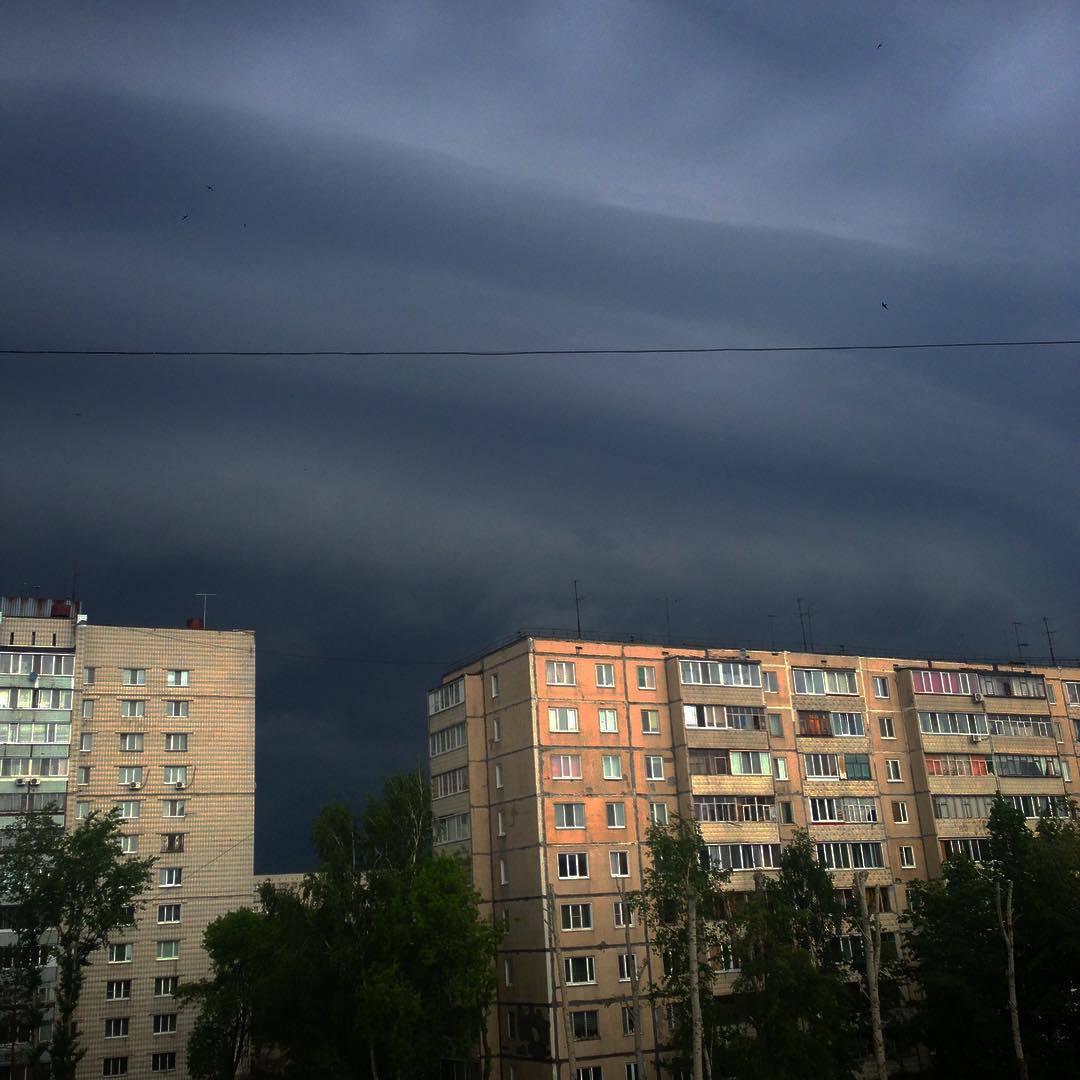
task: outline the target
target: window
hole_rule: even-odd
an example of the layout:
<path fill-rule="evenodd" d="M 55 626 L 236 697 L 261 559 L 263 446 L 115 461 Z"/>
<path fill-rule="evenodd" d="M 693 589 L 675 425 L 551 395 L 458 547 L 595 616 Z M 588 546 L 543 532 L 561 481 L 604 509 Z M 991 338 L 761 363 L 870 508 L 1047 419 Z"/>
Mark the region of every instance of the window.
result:
<path fill-rule="evenodd" d="M 166 671 L 166 685 L 169 687 L 186 687 L 190 685 L 190 671 L 185 669 L 171 669 Z"/>
<path fill-rule="evenodd" d="M 164 853 L 176 853 L 183 852 L 185 847 L 185 833 L 166 833 L 161 835 L 161 851 Z"/>
<path fill-rule="evenodd" d="M 661 802 L 653 802 L 649 804 L 649 811 L 650 821 L 654 824 L 666 826 L 669 820 L 669 813 L 668 804 Z"/>
<path fill-rule="evenodd" d="M 978 677 L 980 691 L 987 696 L 1038 698 L 1046 699 L 1045 686 L 1042 676 L 1020 676 L 997 673 L 980 673 Z"/>
<path fill-rule="evenodd" d="M 773 766 L 774 764 L 774 776 L 776 780 L 785 781 L 789 780 L 788 765 L 787 758 L 783 756 L 774 757 Z"/>
<path fill-rule="evenodd" d="M 875 697 L 879 699 L 888 699 L 890 695 L 888 679 L 884 677 L 876 676 L 873 679 L 873 688 Z"/>
<path fill-rule="evenodd" d="M 590 903 L 570 903 L 561 905 L 561 928 L 565 931 L 588 930 L 592 928 L 592 912 Z"/>
<path fill-rule="evenodd" d="M 122 854 L 136 854 L 139 849 L 139 839 L 138 835 L 126 834 L 119 835 L 119 849 Z"/>
<path fill-rule="evenodd" d="M 986 735 L 989 730 L 986 717 L 981 713 L 929 712 L 918 712 L 920 729 L 923 733 L 936 734 L 947 734 Z"/>
<path fill-rule="evenodd" d="M 599 731 L 602 733 L 618 733 L 618 724 L 617 711 L 612 708 L 602 708 L 598 710 Z"/>
<path fill-rule="evenodd" d="M 109 1057 L 103 1059 L 102 1076 L 122 1076 L 128 1074 L 128 1058 L 125 1056 L 121 1057 Z"/>
<path fill-rule="evenodd" d="M 892 812 L 892 816 L 894 823 L 907 823 L 909 820 L 906 801 L 896 800 L 891 802 Z"/>
<path fill-rule="evenodd" d="M 159 870 L 159 887 L 177 887 L 182 884 L 183 870 L 181 867 L 161 867 Z"/>
<path fill-rule="evenodd" d="M 125 1017 L 123 1018 L 113 1018 L 105 1020 L 105 1029 L 104 1036 L 106 1039 L 127 1037 L 129 1034 L 129 1018 Z"/>
<path fill-rule="evenodd" d="M 131 994 L 131 980 L 110 980 L 106 982 L 105 1000 L 126 1000 L 130 998 Z"/>
<path fill-rule="evenodd" d="M 595 666 L 595 676 L 596 686 L 600 688 L 615 688 L 615 682 L 614 665 L 607 663 L 597 663 Z"/>
<path fill-rule="evenodd" d="M 83 800 L 77 800 L 75 804 L 75 814 L 76 820 L 84 820 L 89 816 L 90 810 L 90 805 L 89 801 Z"/>
<path fill-rule="evenodd" d="M 468 769 L 464 766 L 442 773 L 431 776 L 432 800 L 443 798 L 468 789 Z"/>
<path fill-rule="evenodd" d="M 898 782 L 902 781 L 901 763 L 899 759 L 887 759 L 885 763 L 886 765 L 886 776 L 888 782 Z"/>
<path fill-rule="evenodd" d="M 161 924 L 181 923 L 181 904 L 163 904 L 157 906 L 157 922 Z"/>
<path fill-rule="evenodd" d="M 165 702 L 165 716 L 171 718 L 187 718 L 189 714 L 189 702 L 185 700 L 169 700 Z"/>
<path fill-rule="evenodd" d="M 185 733 L 165 733 L 164 738 L 164 748 L 166 751 L 179 752 L 186 752 L 188 748 L 188 735 Z"/>
<path fill-rule="evenodd" d="M 734 871 L 778 868 L 780 861 L 780 844 L 715 844 L 707 845 L 708 856 L 712 865 L 721 869 Z"/>
<path fill-rule="evenodd" d="M 845 754 L 844 760 L 845 779 L 850 780 L 870 780 L 872 776 L 869 758 L 868 754 Z"/>
<path fill-rule="evenodd" d="M 145 700 L 121 700 L 121 716 L 127 718 L 141 718 L 145 716 Z"/>
<path fill-rule="evenodd" d="M 497 718 L 492 718 L 492 742 L 501 742 L 501 719 L 496 717 Z"/>
<path fill-rule="evenodd" d="M 168 818 L 182 818 L 186 816 L 186 808 L 184 799 L 168 799 L 162 801 L 162 816 Z"/>
<path fill-rule="evenodd" d="M 761 687 L 761 669 L 759 664 L 706 661 L 680 661 L 680 680 L 685 685 L 705 685 Z"/>
<path fill-rule="evenodd" d="M 434 834 L 434 843 L 441 844 L 457 842 L 469 839 L 471 835 L 470 817 L 467 813 L 442 816 L 435 819 Z M 162 851 L 183 850 L 183 834 L 164 834 L 162 838 Z M 165 845 L 179 842 L 179 847 L 170 848 Z"/>
<path fill-rule="evenodd" d="M 580 780 L 582 777 L 581 756 L 576 754 L 556 754 L 551 756 L 551 776 L 553 780 Z"/>
<path fill-rule="evenodd" d="M 429 733 L 429 757 L 435 757 L 465 745 L 467 741 L 465 722 L 460 722 L 449 727 Z"/>
<path fill-rule="evenodd" d="M 576 1040 L 599 1039 L 598 1010 L 580 1010 L 570 1012 L 573 1037 Z"/>
<path fill-rule="evenodd" d="M 762 672 L 765 693 L 779 693 L 777 673 L 770 670 Z"/>
<path fill-rule="evenodd" d="M 96 667 L 88 666 L 84 667 L 83 678 L 84 683 L 88 685 L 93 685 L 96 681 Z"/>
<path fill-rule="evenodd" d="M 863 736 L 865 732 L 861 713 L 833 712 L 830 716 L 830 726 L 833 735 L 839 737 Z"/>
<path fill-rule="evenodd" d="M 1032 738 L 1054 738 L 1053 725 L 1050 716 L 1039 716 L 1000 714 L 986 716 L 989 730 L 992 734 L 1007 737 Z"/>
<path fill-rule="evenodd" d="M 664 762 L 662 757 L 658 756 L 645 756 L 645 769 L 646 779 L 656 781 L 664 779 Z"/>
<path fill-rule="evenodd" d="M 119 748 L 121 752 L 141 752 L 144 746 L 143 735 L 140 733 L 121 733 L 119 737 Z"/>
<path fill-rule="evenodd" d="M 773 796 L 741 795 L 694 795 L 693 800 L 693 810 L 695 819 L 703 822 L 776 821 L 775 802 Z"/>
<path fill-rule="evenodd" d="M 964 672 L 942 671 L 912 671 L 912 683 L 914 693 L 949 695 L 970 695 L 972 691 L 972 680 L 970 675 Z"/>
<path fill-rule="evenodd" d="M 602 1067 L 598 1066 L 589 1066 L 587 1067 L 578 1067 L 576 1073 L 576 1080 L 602 1080 Z"/>
<path fill-rule="evenodd" d="M 617 828 L 621 829 L 626 827 L 625 806 L 624 802 L 610 802 L 606 804 L 607 822 L 608 828 Z"/>
<path fill-rule="evenodd" d="M 616 850 L 609 852 L 609 857 L 611 876 L 614 878 L 629 877 L 629 853 L 625 850 Z"/>
<path fill-rule="evenodd" d="M 127 785 L 136 784 L 141 785 L 142 781 L 142 766 L 120 766 L 118 769 L 118 782 L 122 785 Z"/>
<path fill-rule="evenodd" d="M 428 692 L 428 715 L 431 716 L 463 703 L 464 699 L 464 677 Z"/>
<path fill-rule="evenodd" d="M 502 837 L 506 836 L 505 824 L 503 811 L 497 811 L 497 836 Z"/>
<path fill-rule="evenodd" d="M 108 963 L 112 964 L 127 963 L 131 963 L 133 958 L 133 945 L 129 943 L 111 944 L 108 947 Z"/>
<path fill-rule="evenodd" d="M 499 858 L 499 874 L 500 884 L 504 886 L 509 883 L 508 870 L 506 862 L 504 858 Z"/>
<path fill-rule="evenodd" d="M 602 770 L 604 779 L 614 780 L 618 780 L 622 778 L 621 764 L 621 757 L 618 755 L 602 755 Z"/>
<path fill-rule="evenodd" d="M 967 838 L 945 839 L 941 841 L 944 858 L 966 857 L 975 862 L 989 861 L 991 854 L 989 840 L 984 838 Z"/>
<path fill-rule="evenodd" d="M 587 852 L 559 852 L 558 857 L 558 875 L 560 879 L 589 878 L 589 873 Z"/>
<path fill-rule="evenodd" d="M 549 730 L 553 732 L 579 732 L 578 713 L 576 708 L 553 707 L 549 709 Z"/>
<path fill-rule="evenodd" d="M 82 700 L 81 711 L 81 715 L 83 719 L 93 719 L 94 715 L 95 699 L 87 699 Z"/>
<path fill-rule="evenodd" d="M 555 803 L 555 828 L 560 829 L 580 829 L 585 827 L 585 807 L 583 803 Z"/>
<path fill-rule="evenodd" d="M 180 941 L 177 939 L 163 940 L 156 942 L 156 960 L 171 960 L 178 959 L 180 954 Z"/>
<path fill-rule="evenodd" d="M 170 1072 L 176 1070 L 176 1051 L 168 1051 L 166 1052 L 156 1052 L 151 1055 L 151 1071 L 156 1072 Z"/>
<path fill-rule="evenodd" d="M 93 748 L 93 733 L 85 732 L 80 735 L 80 752 L 91 752 Z"/>
<path fill-rule="evenodd" d="M 1045 686 L 1046 696 L 1047 700 L 1051 705 L 1056 704 L 1056 694 L 1053 685 L 1046 681 Z"/>
<path fill-rule="evenodd" d="M 507 1014 L 507 1029 L 508 1037 L 515 1040 L 518 1038 L 517 1015 L 515 1010 L 511 1008 Z"/>
<path fill-rule="evenodd" d="M 878 717 L 879 728 L 879 732 L 882 739 L 896 739 L 894 728 L 893 719 L 890 715 L 882 715 Z"/>
<path fill-rule="evenodd" d="M 643 734 L 660 734 L 660 726 L 659 711 L 651 709 L 643 709 L 641 712 L 641 722 Z"/>
<path fill-rule="evenodd" d="M 576 956 L 564 958 L 565 982 L 570 985 L 595 983 L 594 957 L 590 956 Z"/>
<path fill-rule="evenodd" d="M 625 1063 L 624 1070 L 624 1080 L 641 1080 L 638 1073 L 637 1062 Z M 683 1074 L 679 1074 L 679 1080 L 684 1080 Z"/>
<path fill-rule="evenodd" d="M 832 754 L 809 754 L 804 756 L 806 775 L 808 779 L 825 779 L 836 780 L 840 779 L 840 768 L 838 755 Z"/>
<path fill-rule="evenodd" d="M 116 804 L 119 816 L 123 820 L 134 820 L 140 818 L 141 814 L 141 803 L 136 800 L 121 801 Z"/>
<path fill-rule="evenodd" d="M 901 868 L 915 868 L 916 865 L 914 847 L 907 845 L 901 845 L 899 848 L 899 864 Z"/>
<path fill-rule="evenodd" d="M 170 1013 L 168 1014 L 157 1014 L 153 1016 L 153 1034 L 174 1033 L 177 1029 L 177 1013 Z"/>
<path fill-rule="evenodd" d="M 142 686 L 146 684 L 146 669 L 126 668 L 122 670 L 121 683 L 126 686 Z"/>
<path fill-rule="evenodd" d="M 163 767 L 163 780 L 166 785 L 181 785 L 186 786 L 188 781 L 188 773 L 186 765 L 167 765 Z"/>
<path fill-rule="evenodd" d="M 1080 705 L 1080 682 L 1074 681 L 1067 681 L 1063 683 L 1065 691 L 1067 704 L 1072 705 Z"/>
<path fill-rule="evenodd" d="M 1003 777 L 1062 777 L 1062 761 L 1055 756 L 1010 754 L 995 754 L 993 760 L 993 771 Z"/>
<path fill-rule="evenodd" d="M 618 955 L 619 982 L 631 982 L 633 975 L 637 973 L 636 957 L 632 952 Z"/>
<path fill-rule="evenodd" d="M 546 665 L 546 681 L 548 685 L 554 685 L 571 686 L 576 685 L 576 674 L 574 662 L 547 660 Z"/>
<path fill-rule="evenodd" d="M 795 668 L 792 672 L 795 693 L 802 695 L 854 695 L 858 693 L 856 675 L 854 671 L 841 669 Z"/>
<path fill-rule="evenodd" d="M 863 797 L 845 796 L 841 797 L 810 798 L 810 820 L 814 823 L 878 823 L 878 815 L 877 804 L 873 798 Z"/>
<path fill-rule="evenodd" d="M 880 842 L 870 841 L 857 841 L 849 843 L 839 842 L 817 843 L 817 853 L 819 862 L 829 870 L 848 869 L 871 869 L 884 867 L 882 846 Z"/>
<path fill-rule="evenodd" d="M 498 698 L 499 694 L 499 677 L 498 673 L 492 673 L 490 676 L 490 695 L 492 699 Z"/>
<path fill-rule="evenodd" d="M 178 987 L 179 979 L 176 975 L 156 977 L 154 983 L 154 996 L 174 996 Z"/>
<path fill-rule="evenodd" d="M 782 715 L 780 713 L 770 712 L 768 715 L 768 728 L 770 736 L 778 737 L 782 737 L 783 733 Z"/>
<path fill-rule="evenodd" d="M 637 668 L 637 685 L 639 689 L 648 690 L 653 690 L 656 688 L 655 667 L 648 665 L 639 665 Z"/>
<path fill-rule="evenodd" d="M 613 905 L 613 919 L 615 928 L 622 928 L 634 925 L 634 913 L 632 905 L 628 902 L 624 901 L 616 901 Z"/>
<path fill-rule="evenodd" d="M 783 824 L 794 824 L 793 809 L 790 801 L 782 801 L 779 803 L 780 813 L 780 822 Z"/>
<path fill-rule="evenodd" d="M 512 964 L 510 959 L 503 959 L 503 976 L 504 986 L 509 987 L 513 985 L 512 970 Z"/>

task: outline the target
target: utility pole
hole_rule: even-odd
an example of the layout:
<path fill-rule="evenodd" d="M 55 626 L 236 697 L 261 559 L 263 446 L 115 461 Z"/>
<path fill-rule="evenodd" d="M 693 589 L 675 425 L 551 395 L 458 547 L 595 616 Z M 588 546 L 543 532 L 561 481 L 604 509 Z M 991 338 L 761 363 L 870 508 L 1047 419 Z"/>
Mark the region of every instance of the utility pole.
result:
<path fill-rule="evenodd" d="M 1054 641 L 1055 631 L 1051 630 L 1046 616 L 1042 616 L 1042 620 L 1048 644 L 1050 660 L 1052 665 L 1056 667 L 1057 663 L 1054 647 Z"/>
<path fill-rule="evenodd" d="M 214 598 L 218 594 L 207 592 L 197 592 L 193 595 L 197 597 L 201 597 L 203 601 L 203 629 L 207 628 L 207 604 L 208 598 Z"/>
<path fill-rule="evenodd" d="M 573 583 L 574 591 L 574 596 L 576 615 L 576 622 L 577 636 L 580 640 L 582 632 L 581 628 L 580 605 L 583 598 L 579 593 L 579 579 L 574 579 Z"/>

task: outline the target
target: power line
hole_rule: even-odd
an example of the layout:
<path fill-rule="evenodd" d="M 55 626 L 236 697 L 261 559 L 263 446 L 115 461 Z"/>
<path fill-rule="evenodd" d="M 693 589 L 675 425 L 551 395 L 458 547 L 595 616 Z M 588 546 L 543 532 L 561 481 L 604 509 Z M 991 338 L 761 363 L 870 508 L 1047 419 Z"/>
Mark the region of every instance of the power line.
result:
<path fill-rule="evenodd" d="M 1012 347 L 1050 347 L 1080 345 L 1080 339 L 1035 339 L 1029 340 L 961 341 L 941 341 L 902 343 L 891 342 L 867 344 L 725 346 L 552 348 L 477 349 L 289 350 L 180 350 L 0 348 L 0 356 L 141 357 L 147 358 L 194 357 L 302 357 L 385 358 L 398 357 L 465 358 L 478 357 L 501 358 L 556 356 L 736 354 L 847 352 L 914 350 L 977 349 Z"/>

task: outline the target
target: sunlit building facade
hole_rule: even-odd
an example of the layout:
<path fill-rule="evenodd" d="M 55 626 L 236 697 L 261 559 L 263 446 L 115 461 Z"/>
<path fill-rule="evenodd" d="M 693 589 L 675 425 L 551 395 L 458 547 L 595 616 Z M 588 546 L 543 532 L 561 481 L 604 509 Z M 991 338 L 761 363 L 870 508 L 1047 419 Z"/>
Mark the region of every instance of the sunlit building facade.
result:
<path fill-rule="evenodd" d="M 999 791 L 1032 818 L 1077 795 L 1080 668 L 945 663 L 929 660 L 652 645 L 525 636 L 449 673 L 428 696 L 429 747 L 437 846 L 466 854 L 488 914 L 507 928 L 498 956 L 498 1000 L 489 1029 L 496 1076 L 509 1080 L 568 1077 L 568 1029 L 580 1080 L 636 1080 L 630 969 L 635 964 L 645 992 L 660 975 L 660 959 L 650 948 L 648 928 L 631 919 L 623 898 L 640 886 L 648 825 L 680 814 L 698 819 L 713 861 L 731 871 L 731 890 L 752 889 L 755 870 L 771 873 L 795 829 L 807 828 L 822 862 L 849 897 L 855 871 L 866 869 L 872 904 L 881 902 L 884 930 L 895 933 L 910 880 L 940 875 L 942 861 L 954 852 L 984 858 L 988 802 Z M 671 1038 L 665 1015 L 645 1000 L 642 1027 L 648 1073 L 657 1077 Z M 720 988 L 730 987 L 739 973 L 733 956 Z"/>

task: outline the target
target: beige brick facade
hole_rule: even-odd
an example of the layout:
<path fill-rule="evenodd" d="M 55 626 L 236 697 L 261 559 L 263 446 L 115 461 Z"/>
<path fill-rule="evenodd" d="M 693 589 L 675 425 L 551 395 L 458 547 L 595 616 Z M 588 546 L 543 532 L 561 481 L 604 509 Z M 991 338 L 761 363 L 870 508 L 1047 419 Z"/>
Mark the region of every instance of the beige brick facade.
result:
<path fill-rule="evenodd" d="M 138 854 L 157 858 L 152 886 L 140 903 L 132 930 L 114 935 L 113 944 L 130 947 L 130 957 L 97 955 L 87 971 L 78 1018 L 85 1054 L 78 1075 L 89 1080 L 107 1072 L 134 1078 L 186 1077 L 185 1057 L 192 1010 L 181 1011 L 161 980 L 191 981 L 208 975 L 208 961 L 201 947 L 203 931 L 219 914 L 253 903 L 255 644 L 251 632 L 98 626 L 72 619 L 6 618 L 0 624 L 0 649 L 19 652 L 64 650 L 75 657 L 65 684 L 71 690 L 69 762 L 65 779 L 47 781 L 50 787 L 66 786 L 66 820 L 72 828 L 84 814 L 125 804 L 124 835 Z M 0 778 L 0 795 L 14 783 Z"/>
<path fill-rule="evenodd" d="M 986 833 L 976 805 L 948 798 L 963 795 L 1077 796 L 1077 731 L 1080 726 L 1080 669 L 1001 666 L 998 676 L 1029 677 L 1029 682 L 983 688 L 991 666 L 799 653 L 691 648 L 525 637 L 447 675 L 429 701 L 434 807 L 441 850 L 466 852 L 489 916 L 508 925 L 497 962 L 498 1001 L 489 1026 L 497 1077 L 507 1080 L 567 1077 L 567 1055 L 562 1020 L 553 1006 L 564 978 L 555 965 L 546 896 L 553 893 L 555 931 L 564 959 L 581 958 L 593 978 L 566 988 L 571 1012 L 596 1014 L 578 1018 L 577 1061 L 585 1080 L 629 1080 L 635 1042 L 622 1023 L 630 985 L 619 976 L 625 931 L 614 917 L 621 890 L 640 887 L 648 822 L 658 814 L 697 814 L 716 857 L 734 865 L 730 889 L 750 889 L 754 864 L 768 866 L 797 827 L 805 827 L 835 868 L 836 888 L 850 888 L 856 863 L 865 862 L 889 907 L 885 928 L 895 929 L 909 880 L 939 874 L 946 841 L 973 842 Z M 646 1004 L 644 1030 L 650 1074 L 657 1075 L 668 1035 L 663 1017 Z M 630 938 L 647 986 L 659 962 L 649 949 L 647 926 L 634 925 Z M 964 672 L 966 692 L 928 693 L 930 672 Z M 697 678 L 681 661 L 734 665 Z M 935 733 L 942 724 L 964 730 Z"/>

